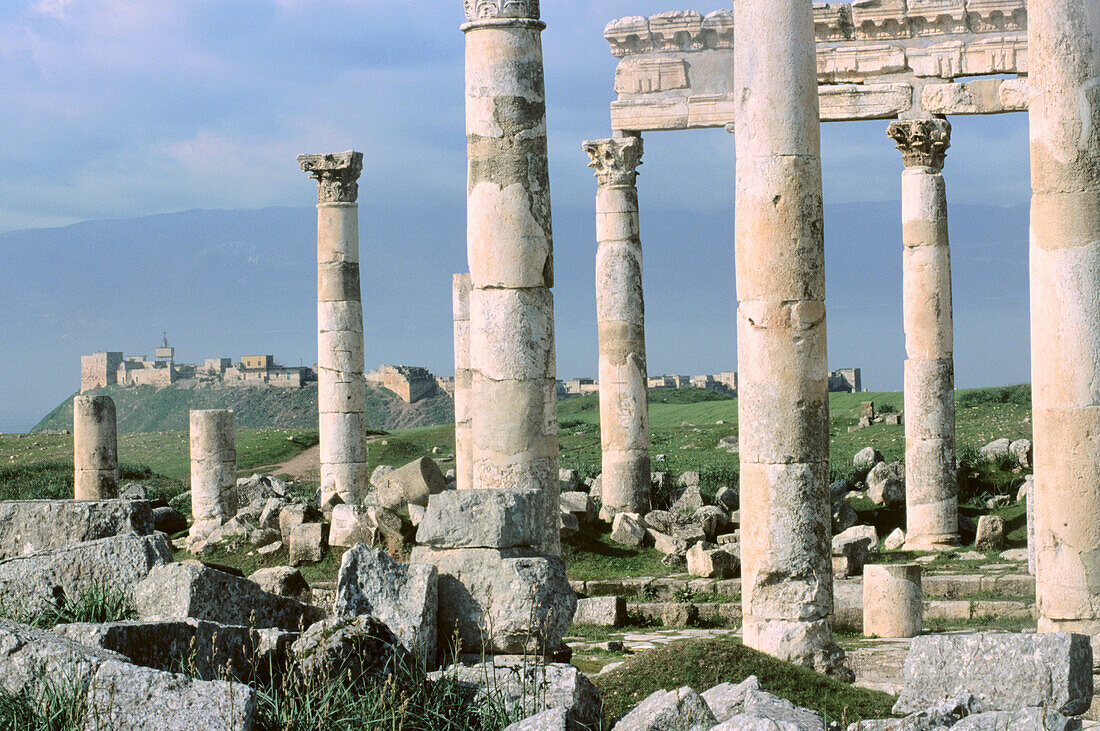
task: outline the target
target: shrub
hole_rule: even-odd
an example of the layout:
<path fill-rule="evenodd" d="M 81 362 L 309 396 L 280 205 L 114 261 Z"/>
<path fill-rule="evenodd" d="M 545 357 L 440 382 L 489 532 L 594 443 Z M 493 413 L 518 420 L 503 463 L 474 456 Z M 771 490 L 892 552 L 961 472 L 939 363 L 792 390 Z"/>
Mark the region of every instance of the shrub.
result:
<path fill-rule="evenodd" d="M 1031 394 L 1031 386 L 1027 384 L 996 388 L 978 389 L 960 392 L 956 397 L 957 406 L 967 407 L 984 404 L 1013 404 L 1023 406 L 1031 406 L 1032 401 Z"/>

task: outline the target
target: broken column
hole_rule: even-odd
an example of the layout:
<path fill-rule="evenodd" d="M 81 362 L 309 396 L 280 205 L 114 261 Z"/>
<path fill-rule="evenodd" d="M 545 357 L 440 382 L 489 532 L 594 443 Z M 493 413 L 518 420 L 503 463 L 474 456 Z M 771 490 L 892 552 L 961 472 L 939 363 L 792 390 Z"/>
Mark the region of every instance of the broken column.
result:
<path fill-rule="evenodd" d="M 77 395 L 73 402 L 74 468 L 74 497 L 78 500 L 94 500 L 113 499 L 118 497 L 118 469 L 116 408 L 112 399 L 105 395 Z"/>
<path fill-rule="evenodd" d="M 235 413 L 230 410 L 192 410 L 190 414 L 190 431 L 191 497 L 193 523 L 189 535 L 189 543 L 194 544 L 205 539 L 213 530 L 236 515 L 238 508 L 236 485 L 237 461 L 235 442 Z"/>
<path fill-rule="evenodd" d="M 828 420 L 823 222 L 818 100 L 812 3 L 801 0 L 739 0 L 734 7 L 737 34 L 734 81 L 736 153 L 736 270 L 738 299 L 738 336 L 744 644 L 785 660 L 813 666 L 815 655 L 834 646 L 829 621 L 833 603 L 828 490 Z"/>
<path fill-rule="evenodd" d="M 946 191 L 942 171 L 946 152 L 950 145 L 951 124 L 944 118 L 901 120 L 888 125 L 888 135 L 897 142 L 905 168 L 902 179 L 904 325 L 906 338 L 905 387 L 906 548 L 910 550 L 936 550 L 959 544 L 955 426 L 952 291 Z"/>
<path fill-rule="evenodd" d="M 466 113 L 469 163 L 468 176 L 467 240 L 471 279 L 470 307 L 474 488 L 535 488 L 543 496 L 544 538 L 541 548 L 550 555 L 560 552 L 558 489 L 558 452 L 552 284 L 553 266 L 541 33 L 545 26 L 539 19 L 538 0 L 466 0 L 467 23 L 462 27 L 466 38 Z"/>
<path fill-rule="evenodd" d="M 1029 103 L 1032 185 L 1030 264 L 1032 375 L 1034 430 L 1037 587 L 1040 631 L 1066 631 L 1100 635 L 1100 357 L 1100 16 L 1095 3 L 1078 0 L 1030 0 L 1029 5 Z"/>
<path fill-rule="evenodd" d="M 299 155 L 298 160 L 302 170 L 318 181 L 318 396 L 321 492 L 322 506 L 340 502 L 360 504 L 369 489 L 370 468 L 368 464 L 365 414 L 366 396 L 362 307 L 361 303 L 357 197 L 359 176 L 362 170 L 362 152 L 347 152 L 321 155 Z"/>
<path fill-rule="evenodd" d="M 472 374 L 470 366 L 470 276 L 467 272 L 453 275 L 454 356 L 455 364 L 454 397 L 455 427 L 456 485 L 459 490 L 473 489 L 473 452 L 472 448 L 470 392 L 472 383 Z"/>
<path fill-rule="evenodd" d="M 597 230 L 596 283 L 597 317 L 599 340 L 599 383 L 602 460 L 602 503 L 619 511 L 644 514 L 650 507 L 650 470 L 648 401 L 642 278 L 642 263 L 636 179 L 644 145 L 640 136 L 584 142 L 583 149 L 588 153 L 599 184 L 596 201 Z"/>
<path fill-rule="evenodd" d="M 923 600 L 921 576 L 921 566 L 917 564 L 891 564 L 887 565 L 869 565 L 864 568 L 863 579 L 863 634 L 868 637 L 893 638 L 909 638 L 921 634 L 923 618 Z"/>

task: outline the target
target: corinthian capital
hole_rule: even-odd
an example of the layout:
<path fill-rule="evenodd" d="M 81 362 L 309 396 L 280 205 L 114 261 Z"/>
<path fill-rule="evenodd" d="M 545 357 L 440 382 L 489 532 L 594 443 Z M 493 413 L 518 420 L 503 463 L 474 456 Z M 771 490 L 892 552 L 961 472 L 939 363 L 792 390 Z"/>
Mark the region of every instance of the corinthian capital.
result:
<path fill-rule="evenodd" d="M 641 163 L 643 152 L 643 143 L 641 137 L 624 137 L 583 142 L 582 148 L 590 157 L 589 167 L 595 169 L 595 174 L 601 186 L 632 186 L 636 185 L 637 168 Z"/>
<path fill-rule="evenodd" d="M 903 153 L 903 162 L 906 168 L 922 166 L 942 170 L 947 150 L 950 146 L 951 125 L 946 119 L 933 118 L 927 119 L 894 121 L 890 124 L 887 132 L 888 136 L 897 142 L 897 148 Z"/>
<path fill-rule="evenodd" d="M 349 150 L 341 153 L 306 155 L 299 155 L 297 159 L 303 171 L 318 181 L 318 202 L 323 203 L 342 202 L 355 203 L 358 196 L 358 179 L 362 171 L 363 163 L 363 153 Z"/>
<path fill-rule="evenodd" d="M 540 16 L 539 0 L 464 0 L 466 17 L 471 22 L 481 20 L 499 18 L 518 18 L 538 20 Z"/>

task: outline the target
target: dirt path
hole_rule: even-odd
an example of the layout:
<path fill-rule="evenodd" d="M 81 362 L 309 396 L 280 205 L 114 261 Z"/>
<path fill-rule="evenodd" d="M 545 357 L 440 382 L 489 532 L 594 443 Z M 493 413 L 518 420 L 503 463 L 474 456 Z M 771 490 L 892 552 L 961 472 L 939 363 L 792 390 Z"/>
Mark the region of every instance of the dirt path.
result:
<path fill-rule="evenodd" d="M 289 474 L 295 481 L 305 481 L 320 482 L 319 445 L 314 445 L 284 463 L 256 468 L 255 472 L 262 474 L 273 475 Z M 374 436 L 366 438 L 369 443 L 375 441 L 381 437 Z"/>

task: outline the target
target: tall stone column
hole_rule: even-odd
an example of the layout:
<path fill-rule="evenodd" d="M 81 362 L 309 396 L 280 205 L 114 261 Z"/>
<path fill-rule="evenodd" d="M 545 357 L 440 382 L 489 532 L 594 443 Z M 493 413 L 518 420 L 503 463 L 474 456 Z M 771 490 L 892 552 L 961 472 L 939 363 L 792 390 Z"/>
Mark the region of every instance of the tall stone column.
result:
<path fill-rule="evenodd" d="M 74 422 L 74 497 L 78 500 L 97 500 L 118 498 L 118 469 L 116 408 L 112 399 L 105 395 L 84 395 L 75 397 L 73 402 Z"/>
<path fill-rule="evenodd" d="M 650 508 L 650 473 L 648 399 L 642 279 L 642 263 L 636 179 L 644 145 L 640 136 L 584 142 L 583 149 L 588 153 L 599 184 L 596 200 L 597 233 L 596 280 L 597 319 L 599 336 L 599 384 L 602 452 L 602 499 L 604 504 L 621 511 L 643 513 Z"/>
<path fill-rule="evenodd" d="M 738 298 L 738 337 L 744 644 L 782 659 L 806 665 L 815 665 L 815 654 L 833 647 L 829 618 L 833 607 L 830 535 L 826 331 L 822 190 L 814 30 L 811 3 L 804 0 L 738 0 L 734 8 L 737 33 L 734 83 L 736 100 L 736 273 Z"/>
<path fill-rule="evenodd" d="M 189 417 L 189 429 L 191 496 L 193 523 L 189 533 L 189 544 L 193 545 L 205 539 L 215 529 L 236 515 L 238 508 L 236 487 L 237 457 L 235 443 L 235 413 L 230 410 L 192 410 Z"/>
<path fill-rule="evenodd" d="M 366 397 L 363 326 L 361 298 L 357 196 L 358 180 L 362 170 L 362 152 L 347 152 L 321 155 L 299 155 L 298 161 L 302 169 L 318 181 L 318 219 L 317 250 L 318 272 L 318 399 L 322 506 L 339 500 L 351 504 L 360 504 L 369 489 L 368 450 L 365 419 Z"/>
<path fill-rule="evenodd" d="M 1029 37 L 1029 103 L 1032 185 L 1030 264 L 1037 566 L 1037 598 L 1040 630 L 1100 634 L 1100 13 L 1095 2 L 1078 0 L 1032 0 L 1028 3 Z"/>
<path fill-rule="evenodd" d="M 551 556 L 560 552 L 555 350 L 553 320 L 553 263 L 541 32 L 545 26 L 539 19 L 538 0 L 466 0 L 466 120 L 469 158 L 467 239 L 472 289 L 470 301 L 474 483 L 476 488 L 536 488 L 544 495 L 545 539 L 542 549 Z"/>
<path fill-rule="evenodd" d="M 454 274 L 453 285 L 454 350 L 455 372 L 454 396 L 456 474 L 457 490 L 473 489 L 473 450 L 470 401 L 472 384 L 472 372 L 470 366 L 470 275 L 466 273 Z"/>
<path fill-rule="evenodd" d="M 906 548 L 912 550 L 935 550 L 959 544 L 955 422 L 952 290 L 946 191 L 942 172 L 945 155 L 950 145 L 951 124 L 945 119 L 899 120 L 888 125 L 888 135 L 897 142 L 905 168 L 902 178 L 904 328 L 906 336 L 905 390 L 906 480 Z"/>

